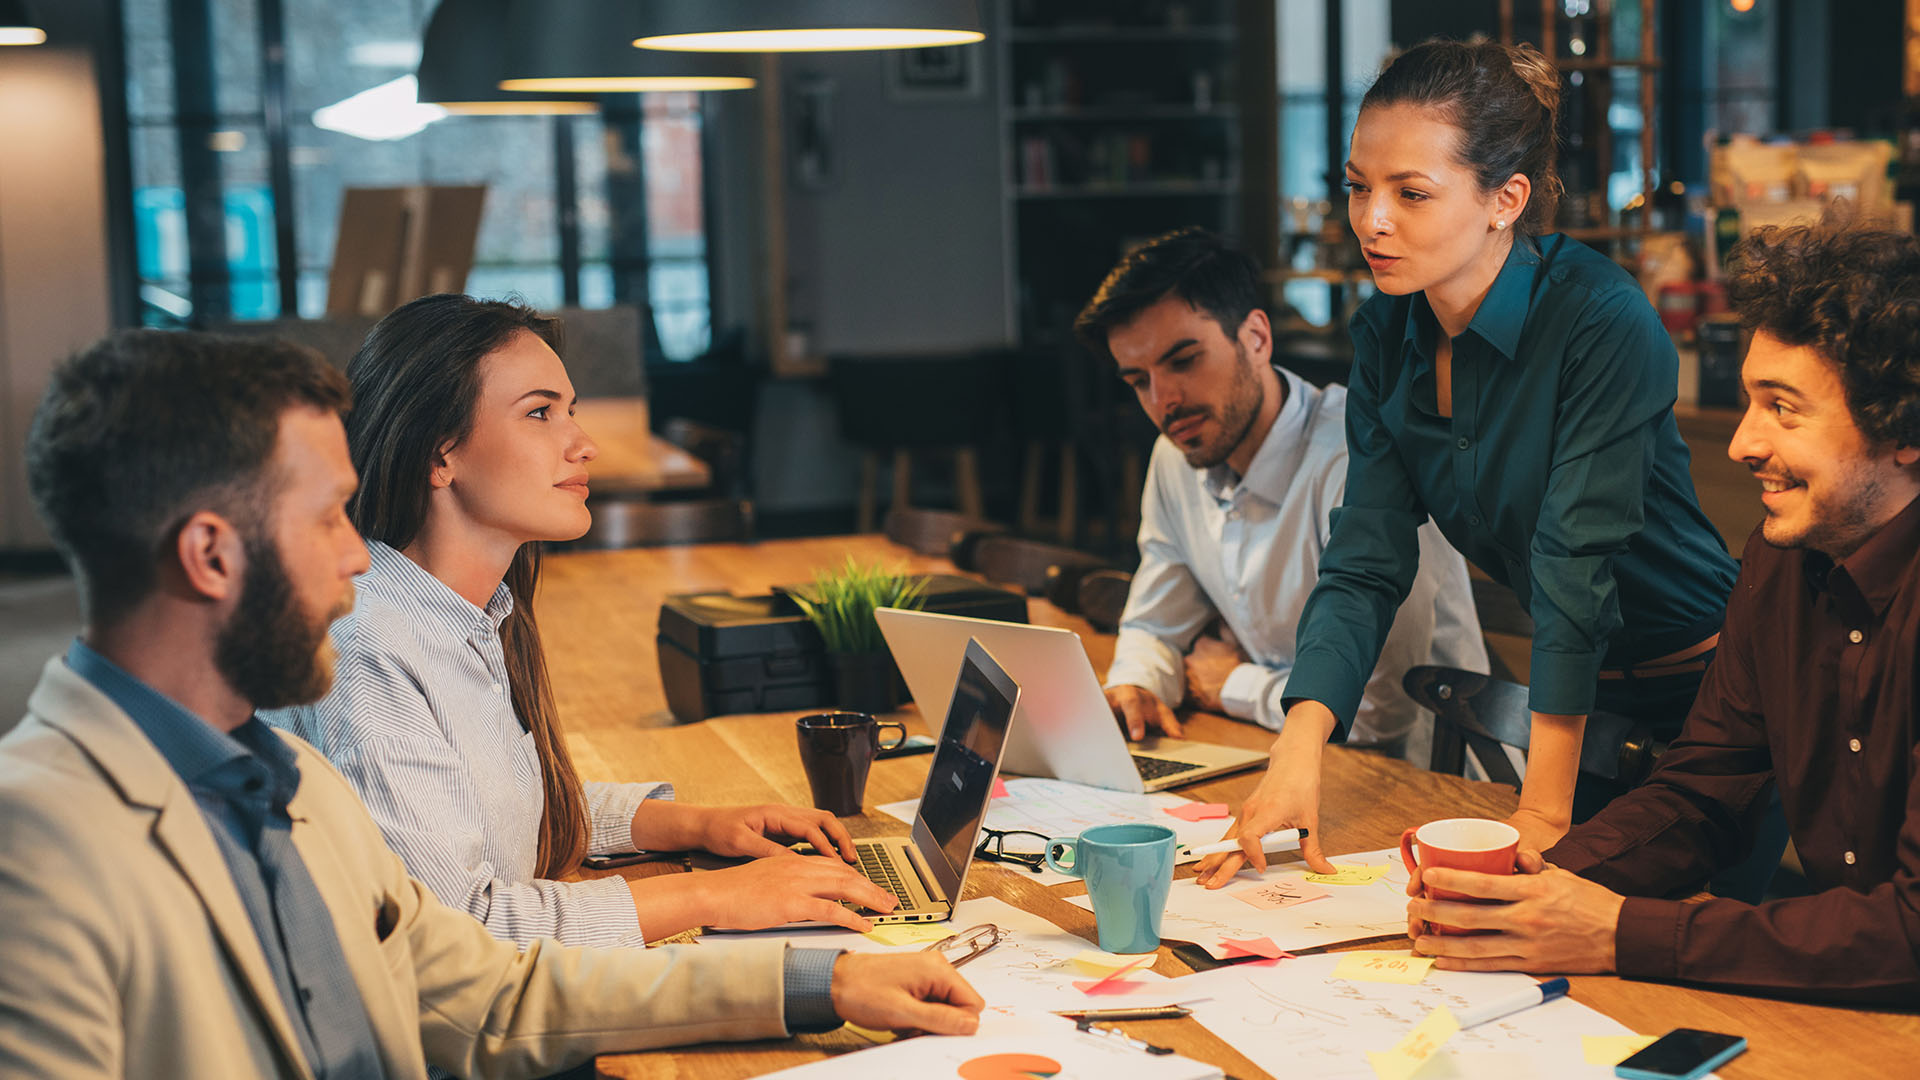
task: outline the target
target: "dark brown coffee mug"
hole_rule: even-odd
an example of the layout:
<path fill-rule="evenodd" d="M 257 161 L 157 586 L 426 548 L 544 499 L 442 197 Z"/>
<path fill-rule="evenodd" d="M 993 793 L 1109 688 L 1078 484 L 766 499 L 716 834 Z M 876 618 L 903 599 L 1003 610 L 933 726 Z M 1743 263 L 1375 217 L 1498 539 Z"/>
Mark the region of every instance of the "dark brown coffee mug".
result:
<path fill-rule="evenodd" d="M 796 722 L 799 753 L 810 784 L 815 807 L 842 817 L 862 813 L 865 787 L 872 762 L 879 751 L 896 747 L 907 737 L 904 725 L 894 722 L 882 722 L 865 713 L 837 712 L 801 716 Z M 881 744 L 882 728 L 893 728 L 897 734 L 891 743 Z"/>

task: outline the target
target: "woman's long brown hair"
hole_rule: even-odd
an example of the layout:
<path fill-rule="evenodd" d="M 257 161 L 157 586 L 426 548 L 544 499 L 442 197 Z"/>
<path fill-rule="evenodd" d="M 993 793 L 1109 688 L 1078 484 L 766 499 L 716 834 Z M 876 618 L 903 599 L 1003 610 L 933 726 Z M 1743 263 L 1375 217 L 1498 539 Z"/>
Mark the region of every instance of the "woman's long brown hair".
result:
<path fill-rule="evenodd" d="M 355 403 L 347 419 L 348 445 L 361 485 L 348 510 L 362 536 L 403 550 L 419 535 L 427 515 L 434 455 L 466 438 L 471 431 L 484 358 L 522 331 L 535 333 L 558 353 L 562 351 L 561 323 L 519 304 L 443 294 L 419 298 L 395 310 L 376 325 L 347 367 Z M 523 727 L 533 734 L 543 778 L 544 804 L 536 857 L 536 875 L 552 879 L 576 868 L 587 848 L 588 828 L 584 794 L 561 730 L 533 605 L 542 555 L 538 542 L 522 544 L 504 576 L 515 606 L 500 628 L 513 708 Z"/>

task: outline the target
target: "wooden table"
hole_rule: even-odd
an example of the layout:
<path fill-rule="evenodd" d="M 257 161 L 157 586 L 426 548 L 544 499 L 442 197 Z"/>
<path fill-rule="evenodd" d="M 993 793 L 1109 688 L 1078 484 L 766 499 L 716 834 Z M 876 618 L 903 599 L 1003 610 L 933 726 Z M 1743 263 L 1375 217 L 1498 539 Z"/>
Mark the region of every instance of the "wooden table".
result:
<path fill-rule="evenodd" d="M 655 491 L 703 487 L 711 482 L 711 471 L 704 462 L 652 433 L 647 402 L 645 398 L 590 398 L 577 401 L 575 413 L 577 421 L 598 446 L 598 457 L 588 465 L 592 497 L 644 495 Z"/>
<path fill-rule="evenodd" d="M 538 607 L 559 703 L 582 776 L 588 779 L 673 779 L 684 799 L 703 804 L 776 800 L 805 805 L 811 798 L 795 752 L 790 714 L 722 717 L 691 725 L 675 725 L 664 707 L 652 642 L 660 601 L 671 592 L 731 588 L 744 594 L 805 580 L 816 567 L 840 562 L 848 553 L 916 571 L 953 569 L 943 561 L 912 555 L 877 536 L 564 555 L 549 559 Z M 1640 1032 L 1657 1033 L 1683 1026 L 1740 1033 L 1750 1042 L 1750 1051 L 1720 1073 L 1731 1080 L 1766 1077 L 1899 1075 L 1920 1041 L 1920 1016 L 1799 1004 L 1612 977 L 1576 977 L 1571 996 Z M 1394 845 L 1404 826 L 1447 815 L 1506 816 L 1517 800 L 1507 788 L 1428 773 L 1402 762 L 1335 747 L 1328 751 L 1321 822 L 1328 852 L 1371 850 Z M 600 1059 L 602 1076 L 718 1080 L 757 1075 L 867 1045 L 847 1032 L 776 1042 L 713 1045 Z M 1026 874 L 976 862 L 965 896 L 998 896 L 1094 941 L 1092 914 L 1060 899 L 1084 886 L 1040 887 Z M 1126 1024 L 1131 1032 L 1244 1078 L 1268 1075 L 1192 1020 Z M 875 763 L 866 797 L 869 805 L 918 796 L 928 758 L 913 757 Z M 1197 715 L 1188 728 L 1196 738 L 1263 748 L 1270 736 L 1250 724 Z M 1034 621 L 1082 631 L 1097 671 L 1111 662 L 1112 640 L 1037 599 L 1029 604 Z M 1249 772 L 1180 789 L 1187 796 L 1237 804 L 1258 780 Z M 847 823 L 856 836 L 906 832 L 902 822 L 871 812 Z M 1170 977 L 1189 973 L 1165 948 L 1154 969 Z M 915 730 L 925 730 L 910 709 L 902 715 Z"/>

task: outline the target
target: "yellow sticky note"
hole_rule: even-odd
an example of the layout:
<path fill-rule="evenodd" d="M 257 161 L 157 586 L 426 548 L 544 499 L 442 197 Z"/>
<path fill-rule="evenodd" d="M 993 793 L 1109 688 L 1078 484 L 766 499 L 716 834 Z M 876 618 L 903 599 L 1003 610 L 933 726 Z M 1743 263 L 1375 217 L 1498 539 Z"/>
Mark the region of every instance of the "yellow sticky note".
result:
<path fill-rule="evenodd" d="M 1387 865 L 1336 865 L 1336 874 L 1307 873 L 1306 880 L 1317 884 L 1343 886 L 1361 886 L 1371 884 L 1383 877 L 1391 868 Z"/>
<path fill-rule="evenodd" d="M 1150 967 L 1155 953 L 1129 955 L 1108 953 L 1097 950 L 1085 950 L 1070 958 L 1069 963 L 1082 974 L 1104 977 L 1116 971 L 1146 960 L 1142 967 Z"/>
<path fill-rule="evenodd" d="M 1610 1067 L 1618 1064 L 1626 1058 L 1654 1042 L 1656 1037 L 1632 1034 L 1608 1036 L 1583 1036 L 1582 1042 L 1585 1062 L 1590 1065 Z"/>
<path fill-rule="evenodd" d="M 927 945 L 950 936 L 955 932 L 948 923 L 898 923 L 879 925 L 864 935 L 869 939 L 886 946 Z"/>
<path fill-rule="evenodd" d="M 1437 1008 L 1418 1024 L 1393 1048 L 1385 1052 L 1369 1051 L 1367 1057 L 1379 1080 L 1406 1080 L 1439 1051 L 1459 1029 L 1458 1021 L 1444 1005 Z"/>
<path fill-rule="evenodd" d="M 1432 957 L 1416 956 L 1410 953 L 1382 952 L 1351 952 L 1343 954 L 1332 974 L 1334 978 L 1413 985 L 1422 982 L 1435 961 Z"/>
<path fill-rule="evenodd" d="M 877 1044 L 887 1044 L 899 1038 L 891 1031 L 865 1028 L 851 1023 L 845 1023 L 842 1028 Z"/>

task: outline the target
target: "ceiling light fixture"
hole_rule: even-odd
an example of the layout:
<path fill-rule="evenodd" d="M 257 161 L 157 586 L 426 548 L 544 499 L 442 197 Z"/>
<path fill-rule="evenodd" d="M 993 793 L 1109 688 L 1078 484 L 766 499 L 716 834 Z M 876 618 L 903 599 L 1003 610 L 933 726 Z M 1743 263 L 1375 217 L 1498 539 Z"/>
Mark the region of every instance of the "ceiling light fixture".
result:
<path fill-rule="evenodd" d="M 507 16 L 500 33 L 504 41 L 506 77 L 498 84 L 501 90 L 519 93 L 597 93 L 730 90 L 752 88 L 756 64 L 751 57 L 643 52 L 630 47 L 630 42 L 648 26 L 646 11 L 659 5 L 653 0 L 612 4 L 599 0 L 507 0 Z"/>
<path fill-rule="evenodd" d="M 977 0 L 655 0 L 641 5 L 644 30 L 631 42 L 640 49 L 694 52 L 786 52 L 847 51 L 951 46 L 978 42 L 984 38 Z"/>
<path fill-rule="evenodd" d="M 577 95 L 528 96 L 506 92 L 498 86 L 507 69 L 508 39 L 505 34 L 509 0 L 440 0 L 424 31 L 417 75 L 420 100 L 459 115 L 578 115 L 598 112 L 595 99 Z"/>
<path fill-rule="evenodd" d="M 46 42 L 46 32 L 37 25 L 27 10 L 24 0 L 0 0 L 0 46 L 31 46 Z"/>

